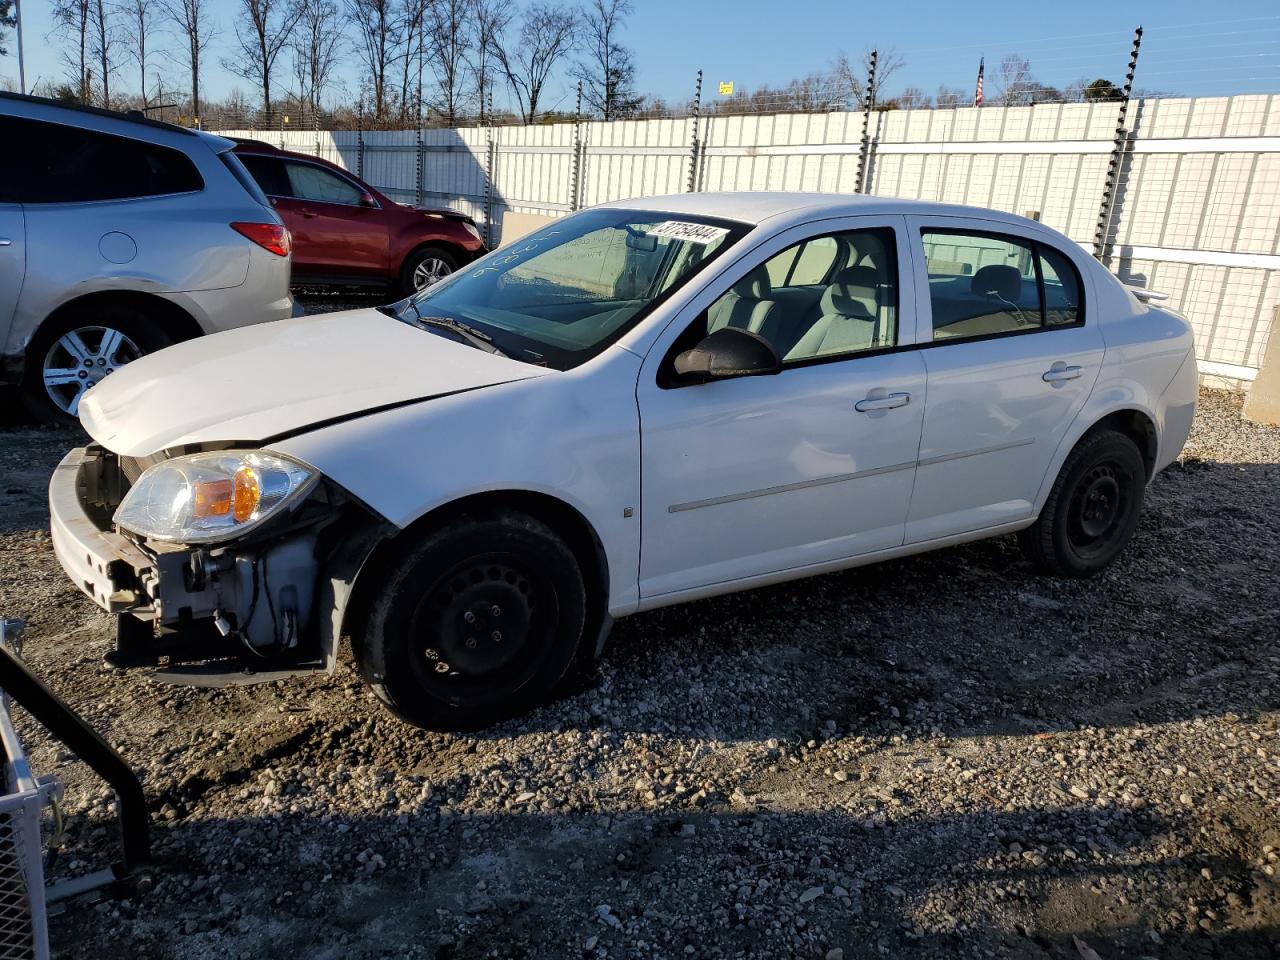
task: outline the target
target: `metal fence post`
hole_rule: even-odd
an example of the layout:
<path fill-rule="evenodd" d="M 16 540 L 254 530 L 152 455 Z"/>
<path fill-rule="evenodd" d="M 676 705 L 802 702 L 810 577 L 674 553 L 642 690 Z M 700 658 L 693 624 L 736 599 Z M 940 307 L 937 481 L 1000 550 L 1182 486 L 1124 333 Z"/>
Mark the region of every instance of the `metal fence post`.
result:
<path fill-rule="evenodd" d="M 356 176 L 362 180 L 364 177 L 364 155 L 365 149 L 363 127 L 363 112 L 361 111 L 358 117 L 357 136 Z"/>
<path fill-rule="evenodd" d="M 701 191 L 706 190 L 707 170 L 707 151 L 710 143 L 714 114 L 710 113 L 705 118 L 703 134 L 700 148 L 697 189 Z"/>
<path fill-rule="evenodd" d="M 1128 132 L 1125 126 L 1143 31 L 1139 25 L 1135 31 L 1128 68 L 1118 111 L 1116 130 L 1096 227 L 1093 252 L 1096 259 L 1105 262 L 1109 254 L 1111 221 L 1115 207 L 1115 198 L 1119 185 L 1121 170 L 1127 151 Z"/>
<path fill-rule="evenodd" d="M 697 188 L 697 178 L 699 163 L 699 125 L 701 94 L 703 78 L 703 71 L 699 70 L 696 77 L 695 95 L 692 106 L 692 136 L 690 152 L 690 165 L 687 192 L 695 192 Z"/>
<path fill-rule="evenodd" d="M 570 208 L 573 212 L 579 209 L 581 194 L 581 165 L 582 161 L 581 152 L 582 145 L 581 128 L 582 83 L 579 81 L 577 88 L 577 98 L 574 118 L 573 149 L 571 168 L 570 199 Z"/>
<path fill-rule="evenodd" d="M 870 144 L 869 133 L 870 116 L 874 106 L 875 90 L 875 78 L 878 52 L 873 49 L 870 54 L 868 80 L 864 96 L 863 126 L 855 192 L 863 194 L 867 178 L 866 176 L 869 163 Z"/>
<path fill-rule="evenodd" d="M 497 145 L 494 135 L 494 127 L 492 117 L 492 93 L 490 93 L 487 112 L 488 120 L 486 127 L 486 145 L 484 175 L 485 179 L 484 206 L 485 242 L 491 249 L 495 243 L 493 218 L 494 178 L 496 174 L 497 152 Z"/>
<path fill-rule="evenodd" d="M 415 174 L 415 205 L 422 206 L 424 201 L 424 184 L 423 180 L 424 174 L 425 149 L 421 115 L 416 131 Z"/>
<path fill-rule="evenodd" d="M 318 113 L 313 110 L 313 129 L 315 140 L 315 156 L 319 158 L 322 156 L 319 119 Z"/>

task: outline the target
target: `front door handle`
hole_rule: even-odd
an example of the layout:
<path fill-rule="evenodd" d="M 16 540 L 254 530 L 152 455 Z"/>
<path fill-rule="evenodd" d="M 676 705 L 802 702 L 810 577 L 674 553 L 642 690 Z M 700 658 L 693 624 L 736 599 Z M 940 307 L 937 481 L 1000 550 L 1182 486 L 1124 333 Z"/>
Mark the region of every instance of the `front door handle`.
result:
<path fill-rule="evenodd" d="M 0 238 L 0 246 L 8 246 L 12 244 L 12 240 L 9 238 Z"/>
<path fill-rule="evenodd" d="M 868 412 L 891 409 L 907 405 L 911 398 L 909 393 L 894 393 L 881 397 L 869 397 L 855 403 L 855 409 L 860 412 Z"/>
<path fill-rule="evenodd" d="M 1042 380 L 1048 383 L 1052 383 L 1070 380 L 1079 378 L 1082 374 L 1082 367 L 1075 365 L 1067 365 L 1060 363 L 1055 363 L 1051 368 L 1042 375 Z"/>

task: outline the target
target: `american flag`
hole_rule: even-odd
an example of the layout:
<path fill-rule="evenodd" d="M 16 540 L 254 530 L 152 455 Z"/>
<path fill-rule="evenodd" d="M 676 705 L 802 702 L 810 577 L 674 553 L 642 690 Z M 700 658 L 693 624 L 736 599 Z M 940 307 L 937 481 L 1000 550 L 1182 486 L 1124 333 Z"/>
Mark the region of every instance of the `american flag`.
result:
<path fill-rule="evenodd" d="M 974 103 L 974 107 L 982 107 L 984 100 L 984 95 L 983 90 L 984 80 L 985 58 L 980 58 L 980 64 L 977 75 Z"/>

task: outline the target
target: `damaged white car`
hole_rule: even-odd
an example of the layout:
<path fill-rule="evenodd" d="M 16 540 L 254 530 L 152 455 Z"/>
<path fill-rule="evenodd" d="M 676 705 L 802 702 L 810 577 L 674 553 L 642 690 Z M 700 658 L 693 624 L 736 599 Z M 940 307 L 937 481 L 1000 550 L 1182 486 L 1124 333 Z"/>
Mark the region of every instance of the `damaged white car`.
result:
<path fill-rule="evenodd" d="M 350 635 L 361 673 L 391 709 L 414 723 L 440 728 L 477 728 L 546 700 L 576 659 L 598 655 L 613 618 L 661 606 L 1017 531 L 1029 559 L 1054 574 L 1085 577 L 1110 564 L 1134 533 L 1148 480 L 1177 456 L 1192 426 L 1198 380 L 1190 329 L 1181 317 L 1140 300 L 1067 238 L 1033 221 L 984 210 L 865 197 L 757 193 L 681 195 L 609 204 L 562 219 L 395 306 L 281 321 L 185 342 L 130 364 L 86 393 L 79 413 L 94 443 L 69 454 L 51 479 L 52 542 L 68 575 L 104 609 L 119 614 L 117 664 L 166 663 L 167 678 L 212 684 L 334 667 L 340 635 Z"/>

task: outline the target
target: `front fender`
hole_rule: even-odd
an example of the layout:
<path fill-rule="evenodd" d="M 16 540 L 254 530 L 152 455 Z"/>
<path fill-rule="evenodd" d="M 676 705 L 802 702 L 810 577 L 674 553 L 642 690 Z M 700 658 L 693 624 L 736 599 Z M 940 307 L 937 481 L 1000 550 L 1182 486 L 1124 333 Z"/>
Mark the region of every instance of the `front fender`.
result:
<path fill-rule="evenodd" d="M 498 491 L 524 491 L 551 496 L 579 513 L 602 544 L 609 573 L 608 613 L 617 617 L 633 611 L 638 602 L 640 441 L 635 385 L 641 359 L 617 347 L 574 370 L 477 389 L 359 417 L 277 441 L 270 448 L 312 465 L 401 531 L 430 512 L 466 497 Z"/>

